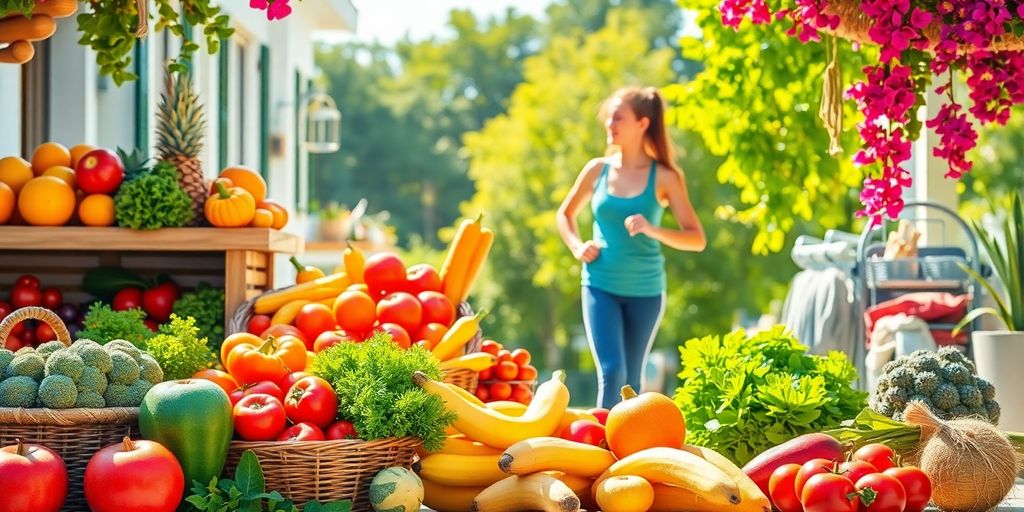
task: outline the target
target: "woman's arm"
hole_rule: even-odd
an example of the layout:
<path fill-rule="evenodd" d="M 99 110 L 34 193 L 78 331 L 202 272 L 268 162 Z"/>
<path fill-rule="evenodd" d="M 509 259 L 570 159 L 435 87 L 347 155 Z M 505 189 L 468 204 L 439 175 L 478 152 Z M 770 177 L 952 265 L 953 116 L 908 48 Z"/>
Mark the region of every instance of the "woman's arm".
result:
<path fill-rule="evenodd" d="M 588 244 L 594 247 L 586 247 L 579 234 L 577 222 L 578 213 L 592 197 L 595 182 L 603 165 L 603 159 L 594 159 L 589 162 L 578 175 L 576 181 L 559 207 L 556 218 L 556 223 L 561 237 L 574 256 L 586 262 L 592 261 L 597 255 L 597 247 L 592 244 Z"/>
<path fill-rule="evenodd" d="M 707 243 L 704 231 L 689 198 L 683 175 L 672 171 L 663 182 L 663 189 L 666 193 L 671 211 L 680 229 L 671 229 L 652 225 L 641 215 L 635 215 L 626 219 L 626 226 L 632 236 L 641 233 L 674 249 L 683 251 L 700 252 L 706 248 Z"/>

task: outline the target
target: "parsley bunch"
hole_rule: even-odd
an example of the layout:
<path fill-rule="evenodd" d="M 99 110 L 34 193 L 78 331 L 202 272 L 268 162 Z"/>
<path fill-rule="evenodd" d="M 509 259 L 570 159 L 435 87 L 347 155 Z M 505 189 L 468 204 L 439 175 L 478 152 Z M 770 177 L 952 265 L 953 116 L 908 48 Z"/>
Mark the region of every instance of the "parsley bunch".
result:
<path fill-rule="evenodd" d="M 79 339 L 89 339 L 101 344 L 105 344 L 112 340 L 119 339 L 126 340 L 138 347 L 144 348 L 146 341 L 155 334 L 143 323 L 147 315 L 140 309 L 133 309 L 122 311 L 114 311 L 109 305 L 98 302 L 94 302 L 90 307 L 84 318 L 84 327 L 77 335 Z"/>
<path fill-rule="evenodd" d="M 196 326 L 196 320 L 191 317 L 182 318 L 172 313 L 170 322 L 159 327 L 161 332 L 147 341 L 146 349 L 159 363 L 164 372 L 164 380 L 184 379 L 190 377 L 198 371 L 208 367 L 211 360 L 211 353 L 207 346 L 207 338 L 199 336 L 199 330 Z"/>

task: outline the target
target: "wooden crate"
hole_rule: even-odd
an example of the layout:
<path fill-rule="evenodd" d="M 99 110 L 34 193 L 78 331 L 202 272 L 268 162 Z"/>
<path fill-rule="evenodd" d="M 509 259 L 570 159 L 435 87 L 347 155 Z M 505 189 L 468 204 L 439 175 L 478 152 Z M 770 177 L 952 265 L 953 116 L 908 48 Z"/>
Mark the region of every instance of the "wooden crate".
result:
<path fill-rule="evenodd" d="M 65 301 L 78 304 L 92 299 L 80 286 L 85 271 L 100 266 L 120 266 L 134 271 L 147 278 L 166 272 L 186 291 L 193 289 L 202 281 L 225 289 L 225 327 L 237 307 L 245 301 L 274 287 L 274 254 L 296 254 L 303 251 L 303 240 L 295 235 L 265 228 L 220 229 L 216 228 L 183 228 L 140 231 L 118 228 L 0 226 L 0 297 L 6 298 L 19 275 L 32 274 L 39 277 L 44 287 L 56 287 L 64 293 Z"/>

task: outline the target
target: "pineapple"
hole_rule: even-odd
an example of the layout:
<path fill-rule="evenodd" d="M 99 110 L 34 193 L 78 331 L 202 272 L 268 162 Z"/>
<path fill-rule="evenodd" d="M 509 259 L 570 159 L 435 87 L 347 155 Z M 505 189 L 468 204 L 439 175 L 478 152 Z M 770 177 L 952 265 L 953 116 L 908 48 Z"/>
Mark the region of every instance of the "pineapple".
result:
<path fill-rule="evenodd" d="M 180 175 L 180 185 L 192 199 L 194 216 L 190 225 L 200 225 L 205 218 L 204 207 L 208 191 L 201 164 L 198 157 L 202 149 L 206 123 L 202 107 L 192 86 L 191 77 L 184 72 L 172 73 L 167 71 L 166 91 L 161 94 L 161 100 L 157 114 L 157 150 L 159 159 L 169 162 L 176 167 Z"/>

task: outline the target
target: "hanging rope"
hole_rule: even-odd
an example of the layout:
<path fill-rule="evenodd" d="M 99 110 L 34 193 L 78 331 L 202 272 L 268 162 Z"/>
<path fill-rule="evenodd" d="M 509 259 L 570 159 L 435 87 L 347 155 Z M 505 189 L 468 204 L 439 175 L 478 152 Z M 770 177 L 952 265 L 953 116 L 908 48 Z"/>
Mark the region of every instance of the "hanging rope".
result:
<path fill-rule="evenodd" d="M 843 152 L 840 140 L 843 128 L 843 117 L 842 78 L 838 55 L 838 39 L 832 35 L 825 39 L 826 50 L 829 54 L 829 61 L 824 72 L 823 83 L 823 93 L 819 113 L 819 117 L 822 121 L 829 135 L 829 153 L 832 157 Z"/>
<path fill-rule="evenodd" d="M 135 33 L 138 39 L 145 38 L 148 34 L 148 0 L 136 0 L 136 2 L 138 13 L 138 21 Z"/>

